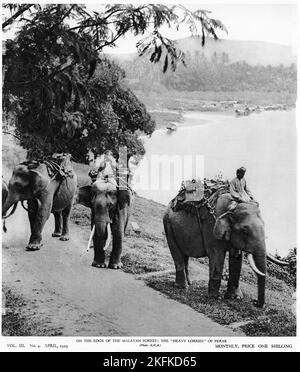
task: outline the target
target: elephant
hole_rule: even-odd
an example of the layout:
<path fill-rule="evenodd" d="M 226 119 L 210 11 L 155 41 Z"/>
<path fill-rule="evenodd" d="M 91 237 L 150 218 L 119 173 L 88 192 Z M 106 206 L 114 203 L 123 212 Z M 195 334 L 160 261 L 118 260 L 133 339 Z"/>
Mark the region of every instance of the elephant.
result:
<path fill-rule="evenodd" d="M 121 257 L 124 235 L 128 222 L 133 201 L 133 193 L 126 181 L 124 187 L 119 187 L 115 177 L 104 177 L 100 173 L 92 185 L 84 186 L 79 188 L 77 199 L 77 203 L 81 204 L 91 209 L 91 225 L 96 228 L 93 236 L 94 256 L 92 266 L 98 268 L 106 268 L 106 255 L 105 251 L 109 244 L 110 234 L 112 235 L 112 250 L 109 261 L 108 267 L 112 269 L 120 269 L 122 266 Z"/>
<path fill-rule="evenodd" d="M 239 282 L 242 264 L 242 252 L 247 252 L 250 265 L 257 276 L 258 282 L 258 298 L 252 302 L 257 307 L 263 307 L 265 302 L 265 291 L 266 259 L 283 266 L 288 265 L 286 262 L 278 260 L 266 251 L 264 224 L 259 207 L 257 202 L 253 201 L 246 203 L 236 203 L 232 209 L 232 199 L 230 193 L 224 193 L 217 198 L 214 212 L 209 206 L 204 204 L 197 208 L 196 213 L 188 213 L 184 210 L 173 210 L 171 201 L 163 217 L 163 222 L 168 245 L 176 268 L 176 287 L 185 288 L 190 282 L 188 267 L 189 257 L 199 258 L 209 256 L 209 276 L 208 291 L 209 297 L 220 298 L 219 292 L 226 252 L 229 251 L 229 276 L 225 298 L 229 299 L 242 298 L 242 293 L 239 287 Z"/>
<path fill-rule="evenodd" d="M 54 213 L 55 227 L 52 237 L 58 237 L 63 241 L 69 240 L 69 218 L 77 186 L 77 177 L 73 170 L 71 163 L 69 154 L 58 155 L 50 160 L 41 162 L 31 161 L 26 161 L 14 167 L 8 186 L 8 193 L 2 209 L 2 217 L 5 219 L 13 214 L 19 201 L 28 212 L 31 233 L 28 245 L 25 247 L 26 251 L 35 251 L 40 249 L 42 245 L 42 230 L 51 213 Z M 28 204 L 28 210 L 23 204 L 26 199 Z M 6 215 L 7 211 L 13 206 L 12 211 Z"/>

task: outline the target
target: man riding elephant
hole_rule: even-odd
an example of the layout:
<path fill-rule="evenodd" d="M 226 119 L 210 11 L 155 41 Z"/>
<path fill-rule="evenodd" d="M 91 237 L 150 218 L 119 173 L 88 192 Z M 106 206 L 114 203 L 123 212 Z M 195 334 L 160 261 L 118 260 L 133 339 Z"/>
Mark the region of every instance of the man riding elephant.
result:
<path fill-rule="evenodd" d="M 91 218 L 94 253 L 94 258 L 91 266 L 98 268 L 106 268 L 106 249 L 109 244 L 111 234 L 112 236 L 112 250 L 109 261 L 108 267 L 114 269 L 122 268 L 121 257 L 124 235 L 128 222 L 133 201 L 133 193 L 126 179 L 120 175 L 116 175 L 116 173 L 106 169 L 106 164 L 102 164 L 98 170 L 88 173 L 92 179 L 92 185 L 81 187 L 78 194 L 77 202 L 87 207 L 91 208 Z"/>
<path fill-rule="evenodd" d="M 248 202 L 252 200 L 253 200 L 253 196 L 247 184 L 246 180 L 244 177 L 247 168 L 241 167 L 236 171 L 236 176 L 230 183 L 230 193 L 233 199 L 238 202 Z"/>
<path fill-rule="evenodd" d="M 8 185 L 8 194 L 2 209 L 2 217 L 7 218 L 12 215 L 19 201 L 21 202 L 23 206 L 28 212 L 31 231 L 31 235 L 26 250 L 31 251 L 39 250 L 41 246 L 42 236 L 42 230 L 52 211 L 55 219 L 55 229 L 52 236 L 57 237 L 64 241 L 69 239 L 69 231 L 68 222 L 77 185 L 77 177 L 73 170 L 69 154 L 57 154 L 53 157 L 42 161 L 27 161 L 20 164 L 15 167 Z M 28 210 L 23 204 L 26 199 L 28 202 Z M 13 206 L 13 210 L 7 216 L 6 213 Z"/>
<path fill-rule="evenodd" d="M 208 288 L 209 296 L 218 298 L 226 252 L 229 251 L 229 277 L 226 298 L 241 298 L 242 294 L 239 288 L 239 282 L 242 264 L 242 251 L 247 253 L 249 262 L 258 279 L 258 297 L 254 304 L 258 307 L 263 307 L 265 300 L 265 286 L 266 264 L 267 259 L 277 264 L 284 265 L 289 264 L 278 260 L 266 251 L 264 224 L 257 202 L 248 202 L 234 203 L 233 209 L 233 200 L 229 192 L 228 184 L 224 184 L 212 194 L 209 189 L 201 202 L 189 203 L 180 202 L 180 194 L 171 201 L 163 217 L 163 223 L 169 248 L 175 264 L 176 272 L 176 285 L 183 288 L 190 283 L 188 267 L 189 257 L 209 257 L 209 281 Z"/>

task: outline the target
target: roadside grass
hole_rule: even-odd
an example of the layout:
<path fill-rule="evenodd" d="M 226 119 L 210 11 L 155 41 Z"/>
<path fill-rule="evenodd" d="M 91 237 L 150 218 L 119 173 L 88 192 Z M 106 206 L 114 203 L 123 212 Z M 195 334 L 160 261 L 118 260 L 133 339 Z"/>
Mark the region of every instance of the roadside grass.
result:
<path fill-rule="evenodd" d="M 47 327 L 44 322 L 33 319 L 24 313 L 23 309 L 25 309 L 28 304 L 24 298 L 18 294 L 14 293 L 12 290 L 7 288 L 4 285 L 2 288 L 2 295 L 5 299 L 5 312 L 2 316 L 2 336 L 37 336 L 35 335 L 44 336 L 58 336 L 62 334 L 60 327 L 56 329 Z"/>
<path fill-rule="evenodd" d="M 207 293 L 207 279 L 193 281 L 187 290 L 181 290 L 174 287 L 175 276 L 170 273 L 165 276 L 153 277 L 146 278 L 145 281 L 149 286 L 163 293 L 169 297 L 191 307 L 195 310 L 207 316 L 218 323 L 229 326 L 238 323 L 242 322 L 239 328 L 248 336 L 263 336 L 267 337 L 280 336 L 296 336 L 296 319 L 291 310 L 292 303 L 290 290 L 286 293 L 274 293 L 274 291 L 267 290 L 267 303 L 264 309 L 258 309 L 253 306 L 252 300 L 256 295 L 256 287 L 251 285 L 246 285 L 242 280 L 241 287 L 244 294 L 244 298 L 240 300 L 210 299 Z M 224 295 L 226 290 L 226 283 L 222 282 L 221 294 Z"/>

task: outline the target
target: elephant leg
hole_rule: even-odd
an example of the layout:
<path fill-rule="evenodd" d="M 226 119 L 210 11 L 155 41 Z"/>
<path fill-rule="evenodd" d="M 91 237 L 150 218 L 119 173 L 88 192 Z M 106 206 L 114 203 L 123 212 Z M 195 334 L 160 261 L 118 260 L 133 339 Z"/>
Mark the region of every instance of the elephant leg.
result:
<path fill-rule="evenodd" d="M 122 218 L 121 214 L 111 226 L 112 234 L 112 251 L 111 253 L 108 267 L 112 269 L 118 269 L 122 268 L 121 258 L 122 248 L 124 236 L 124 228 L 125 222 Z"/>
<path fill-rule="evenodd" d="M 127 229 L 128 224 L 130 216 L 130 208 L 127 208 L 126 213 L 124 219 L 125 217 L 124 230 L 124 235 Z"/>
<path fill-rule="evenodd" d="M 184 256 L 181 257 L 177 256 L 175 264 L 176 274 L 175 286 L 178 288 L 185 289 L 187 286 L 187 281 L 185 267 L 185 261 Z"/>
<path fill-rule="evenodd" d="M 221 283 L 222 276 L 225 256 L 226 252 L 222 247 L 215 247 L 217 248 L 213 248 L 210 252 L 209 259 L 209 284 L 208 289 L 209 297 L 214 298 L 220 298 L 219 291 Z"/>
<path fill-rule="evenodd" d="M 65 208 L 62 212 L 62 220 L 63 224 L 62 233 L 61 237 L 59 239 L 63 241 L 68 241 L 69 239 L 69 219 L 71 211 L 72 205 L 71 203 L 69 206 Z"/>
<path fill-rule="evenodd" d="M 264 277 L 258 277 L 258 299 L 253 301 L 254 306 L 258 307 L 259 308 L 263 308 L 265 303 L 265 288 L 266 278 Z"/>
<path fill-rule="evenodd" d="M 32 251 L 39 250 L 41 246 L 42 235 L 42 231 L 46 222 L 48 219 L 51 213 L 53 199 L 52 195 L 49 195 L 47 199 L 44 199 L 40 201 L 39 206 L 37 210 L 36 217 L 34 221 L 33 228 L 32 227 L 29 243 L 26 248 L 27 251 Z"/>
<path fill-rule="evenodd" d="M 239 282 L 242 265 L 242 251 L 238 254 L 236 254 L 230 250 L 229 255 L 229 277 L 227 289 L 225 296 L 226 299 L 242 299 L 243 295 L 239 287 Z"/>
<path fill-rule="evenodd" d="M 31 199 L 29 200 L 28 201 L 28 217 L 29 219 L 31 232 L 32 232 L 34 225 L 37 214 L 38 208 L 38 203 L 36 199 Z"/>
<path fill-rule="evenodd" d="M 105 252 L 103 249 L 103 244 L 97 235 L 96 231 L 93 237 L 94 255 L 94 259 L 92 263 L 92 266 L 98 268 L 106 268 L 105 259 Z"/>
<path fill-rule="evenodd" d="M 184 289 L 187 286 L 186 269 L 188 262 L 188 256 L 186 261 L 185 257 L 176 243 L 174 236 L 173 231 L 168 220 L 168 218 L 164 218 L 163 222 L 166 236 L 169 248 L 175 265 L 176 274 L 175 285 L 176 287 Z"/>
<path fill-rule="evenodd" d="M 53 212 L 54 217 L 55 221 L 55 228 L 53 234 L 52 232 L 52 237 L 60 237 L 62 234 L 62 213 L 60 212 Z"/>
<path fill-rule="evenodd" d="M 187 283 L 189 286 L 191 283 L 189 277 L 189 256 L 185 256 L 184 258 L 185 262 L 185 272 Z"/>

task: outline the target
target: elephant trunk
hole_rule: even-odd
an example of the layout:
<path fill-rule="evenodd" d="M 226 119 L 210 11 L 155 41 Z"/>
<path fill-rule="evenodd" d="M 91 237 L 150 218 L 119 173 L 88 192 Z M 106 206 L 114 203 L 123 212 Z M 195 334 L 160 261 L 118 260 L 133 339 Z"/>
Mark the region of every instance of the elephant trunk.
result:
<path fill-rule="evenodd" d="M 15 211 L 19 200 L 16 198 L 9 195 L 8 196 L 6 199 L 2 209 L 2 218 L 6 219 L 7 218 L 11 216 Z M 7 211 L 13 206 L 13 208 L 11 212 L 7 215 L 6 216 Z"/>
<path fill-rule="evenodd" d="M 107 221 L 99 220 L 95 220 L 95 230 L 98 240 L 99 238 L 100 244 L 102 249 L 105 250 L 107 249 L 110 243 L 111 237 L 111 232 L 110 223 L 107 223 Z"/>
<path fill-rule="evenodd" d="M 260 308 L 264 306 L 265 300 L 265 289 L 266 277 L 258 276 L 258 298 L 256 303 L 255 301 L 255 305 Z"/>

